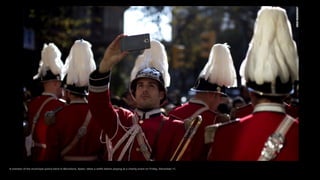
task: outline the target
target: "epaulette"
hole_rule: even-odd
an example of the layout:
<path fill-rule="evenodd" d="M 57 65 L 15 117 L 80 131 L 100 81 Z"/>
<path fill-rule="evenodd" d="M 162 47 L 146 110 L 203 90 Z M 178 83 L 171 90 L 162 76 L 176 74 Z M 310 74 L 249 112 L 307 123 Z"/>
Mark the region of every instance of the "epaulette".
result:
<path fill-rule="evenodd" d="M 54 124 L 55 122 L 55 117 L 56 113 L 62 109 L 63 109 L 63 106 L 61 106 L 53 110 L 49 111 L 46 112 L 44 116 L 45 121 L 46 125 L 49 125 L 47 126 Z"/>
<path fill-rule="evenodd" d="M 231 120 L 226 122 L 218 123 L 206 126 L 205 129 L 204 138 L 204 142 L 205 144 L 212 143 L 213 143 L 215 134 L 217 129 L 220 127 L 227 125 L 232 123 L 239 122 L 239 119 L 234 119 L 236 120 Z"/>
<path fill-rule="evenodd" d="M 58 98 L 59 101 L 64 103 L 68 103 L 67 102 L 66 100 L 62 98 Z"/>

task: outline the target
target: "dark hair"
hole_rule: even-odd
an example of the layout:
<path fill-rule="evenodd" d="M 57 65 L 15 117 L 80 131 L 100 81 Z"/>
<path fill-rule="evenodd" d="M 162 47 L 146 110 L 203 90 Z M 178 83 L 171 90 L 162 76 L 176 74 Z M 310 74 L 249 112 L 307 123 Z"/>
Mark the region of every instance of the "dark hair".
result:
<path fill-rule="evenodd" d="M 228 104 L 224 103 L 220 103 L 222 104 L 219 104 L 217 108 L 218 112 L 225 114 L 230 114 L 231 110 L 231 109 Z"/>
<path fill-rule="evenodd" d="M 237 103 L 241 103 L 246 104 L 246 101 L 244 100 L 245 99 L 240 96 L 235 96 L 237 97 L 233 98 L 232 102 L 232 105 L 234 108 Z"/>

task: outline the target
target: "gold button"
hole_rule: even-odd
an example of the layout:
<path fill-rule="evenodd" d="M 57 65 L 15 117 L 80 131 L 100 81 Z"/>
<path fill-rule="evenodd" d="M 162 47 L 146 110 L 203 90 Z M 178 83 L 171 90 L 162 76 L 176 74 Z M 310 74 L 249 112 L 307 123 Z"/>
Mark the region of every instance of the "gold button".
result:
<path fill-rule="evenodd" d="M 139 120 L 139 124 L 142 124 L 143 122 L 143 120 Z"/>
<path fill-rule="evenodd" d="M 136 151 L 140 151 L 140 150 L 137 146 Z"/>

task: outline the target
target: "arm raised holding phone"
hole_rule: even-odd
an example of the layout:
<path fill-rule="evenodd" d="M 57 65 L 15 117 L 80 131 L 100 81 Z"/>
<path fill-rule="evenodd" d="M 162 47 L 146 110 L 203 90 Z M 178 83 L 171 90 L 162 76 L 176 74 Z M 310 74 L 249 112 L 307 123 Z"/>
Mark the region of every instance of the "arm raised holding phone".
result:
<path fill-rule="evenodd" d="M 114 65 L 121 61 L 124 57 L 128 55 L 129 52 L 128 51 L 124 51 L 122 52 L 120 48 L 120 40 L 126 36 L 127 35 L 121 34 L 114 39 L 106 50 L 105 50 L 103 58 L 99 66 L 99 73 L 105 73 L 111 70 Z"/>
<path fill-rule="evenodd" d="M 101 62 L 99 67 L 99 71 L 100 73 L 104 73 L 109 71 L 112 69 L 113 65 L 117 64 L 117 63 L 131 52 L 139 51 L 150 48 L 150 35 L 148 34 L 144 34 L 129 36 L 122 34 L 120 34 L 114 39 L 106 50 L 104 54 L 104 56 Z"/>

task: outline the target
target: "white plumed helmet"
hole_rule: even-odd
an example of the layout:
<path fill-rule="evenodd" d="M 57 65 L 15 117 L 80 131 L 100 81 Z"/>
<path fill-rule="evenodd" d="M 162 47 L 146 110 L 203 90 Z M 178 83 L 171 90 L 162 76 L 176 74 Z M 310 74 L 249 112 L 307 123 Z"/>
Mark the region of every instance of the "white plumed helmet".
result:
<path fill-rule="evenodd" d="M 168 71 L 169 66 L 168 63 L 167 54 L 164 45 L 160 42 L 156 40 L 151 40 L 150 43 L 150 47 L 149 49 L 145 49 L 143 53 L 136 58 L 135 64 L 131 72 L 130 83 L 130 91 L 133 96 L 136 88 L 136 83 L 138 79 L 143 78 L 150 78 L 155 80 L 158 81 L 162 90 L 165 91 L 165 96 L 167 93 L 167 89 L 170 85 L 170 75 Z M 164 98 L 161 103 L 166 99 Z"/>
<path fill-rule="evenodd" d="M 61 59 L 61 53 L 57 46 L 53 43 L 49 43 L 49 44 L 44 43 L 43 48 L 41 52 L 41 59 L 39 63 L 38 73 L 32 78 L 35 79 L 40 79 L 41 81 L 56 80 L 62 80 L 61 76 L 63 65 L 64 65 Z"/>
<path fill-rule="evenodd" d="M 94 71 L 96 69 L 96 65 L 94 59 L 93 53 L 91 47 L 91 43 L 85 40 L 81 39 L 82 40 L 76 40 L 71 48 L 70 52 L 66 60 L 63 70 L 63 74 L 64 80 L 63 79 L 65 89 L 75 94 L 83 95 L 87 95 L 88 93 L 88 89 L 89 79 L 90 73 Z"/>
<path fill-rule="evenodd" d="M 240 75 L 242 78 L 242 84 L 247 86 L 248 90 L 262 95 L 277 96 L 285 96 L 293 92 L 293 83 L 298 80 L 298 56 L 296 44 L 292 36 L 291 24 L 284 9 L 277 7 L 263 6 L 259 11 L 256 18 L 253 36 L 251 41 L 245 58 L 240 67 Z"/>
<path fill-rule="evenodd" d="M 237 86 L 237 80 L 236 73 L 229 47 L 226 43 L 222 44 L 218 43 L 212 46 L 208 60 L 206 64 L 200 73 L 198 78 L 194 86 L 191 90 L 197 92 L 215 92 L 220 93 L 226 97 L 226 88 L 234 87 Z"/>

